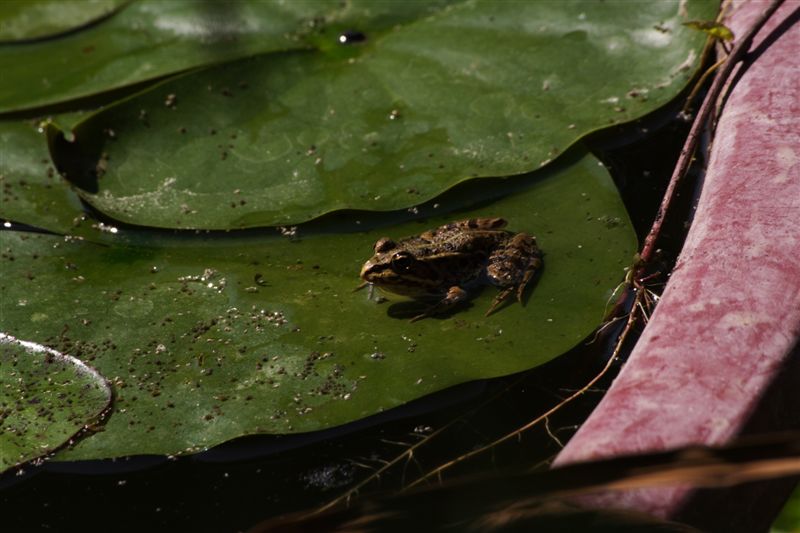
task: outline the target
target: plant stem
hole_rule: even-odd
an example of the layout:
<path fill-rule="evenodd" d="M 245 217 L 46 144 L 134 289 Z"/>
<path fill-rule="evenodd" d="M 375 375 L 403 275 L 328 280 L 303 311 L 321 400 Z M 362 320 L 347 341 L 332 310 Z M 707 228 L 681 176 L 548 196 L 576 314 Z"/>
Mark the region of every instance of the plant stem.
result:
<path fill-rule="evenodd" d="M 651 228 L 645 239 L 641 254 L 642 265 L 639 269 L 639 274 L 644 273 L 644 267 L 652 258 L 656 242 L 660 234 L 664 219 L 672 201 L 678 184 L 686 172 L 692 160 L 700 135 L 708 120 L 713 109 L 736 66 L 749 48 L 753 38 L 777 9 L 783 4 L 785 0 L 773 0 L 733 49 L 715 78 L 695 118 L 680 155 Z"/>

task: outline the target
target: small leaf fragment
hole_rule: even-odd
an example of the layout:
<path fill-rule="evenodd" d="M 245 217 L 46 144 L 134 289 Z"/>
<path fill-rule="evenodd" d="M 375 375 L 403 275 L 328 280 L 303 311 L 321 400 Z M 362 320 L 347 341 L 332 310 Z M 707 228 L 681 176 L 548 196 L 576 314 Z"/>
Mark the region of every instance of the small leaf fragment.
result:
<path fill-rule="evenodd" d="M 693 20 L 682 23 L 683 25 L 693 29 L 701 31 L 718 39 L 725 41 L 732 41 L 735 37 L 733 32 L 725 25 L 719 22 L 711 20 Z"/>

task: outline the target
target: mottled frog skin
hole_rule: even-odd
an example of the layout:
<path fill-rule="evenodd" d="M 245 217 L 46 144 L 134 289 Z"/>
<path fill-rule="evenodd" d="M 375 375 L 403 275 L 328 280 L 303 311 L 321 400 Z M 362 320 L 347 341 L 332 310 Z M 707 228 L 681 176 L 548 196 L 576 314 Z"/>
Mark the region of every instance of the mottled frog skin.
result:
<path fill-rule="evenodd" d="M 379 239 L 374 246 L 374 255 L 363 265 L 360 275 L 365 285 L 371 284 L 389 292 L 436 302 L 423 313 L 413 318 L 412 321 L 442 313 L 468 298 L 470 289 L 489 284 L 501 289 L 487 312 L 487 316 L 515 292 L 520 304 L 526 286 L 542 264 L 542 255 L 533 236 L 523 233 L 514 233 L 503 229 L 507 223 L 503 218 L 477 218 L 450 223 L 418 235 L 395 241 L 387 237 Z"/>

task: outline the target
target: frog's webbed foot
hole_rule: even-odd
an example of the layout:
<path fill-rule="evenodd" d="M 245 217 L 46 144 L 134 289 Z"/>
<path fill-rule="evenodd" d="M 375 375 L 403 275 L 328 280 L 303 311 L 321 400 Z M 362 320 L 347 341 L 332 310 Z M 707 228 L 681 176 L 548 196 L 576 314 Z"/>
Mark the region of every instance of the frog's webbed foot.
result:
<path fill-rule="evenodd" d="M 511 296 L 516 289 L 516 298 L 519 303 L 523 305 L 523 296 L 527 285 L 531 280 L 542 263 L 540 259 L 537 258 L 532 261 L 527 270 L 524 271 L 521 281 L 516 285 L 511 285 L 504 287 L 494 300 L 492 304 L 485 314 L 485 316 L 488 316 L 495 311 L 497 307 Z"/>
<path fill-rule="evenodd" d="M 533 278 L 536 272 L 542 265 L 541 253 L 537 247 L 534 238 L 524 233 L 518 233 L 511 241 L 508 246 L 495 252 L 490 256 L 487 268 L 487 275 L 492 283 L 502 289 L 496 297 L 486 314 L 487 317 L 515 292 L 517 301 L 522 305 L 525 288 Z"/>
<path fill-rule="evenodd" d="M 468 298 L 468 292 L 457 286 L 453 286 L 448 291 L 443 299 L 437 303 L 431 306 L 422 313 L 412 318 L 409 322 L 415 322 L 423 318 L 439 314 Z"/>

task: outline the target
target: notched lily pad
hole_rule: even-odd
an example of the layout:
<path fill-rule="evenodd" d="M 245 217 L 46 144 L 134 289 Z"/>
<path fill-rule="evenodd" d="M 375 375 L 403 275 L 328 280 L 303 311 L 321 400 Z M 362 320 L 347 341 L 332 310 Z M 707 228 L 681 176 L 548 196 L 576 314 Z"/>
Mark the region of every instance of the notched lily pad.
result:
<path fill-rule="evenodd" d="M 724 41 L 732 41 L 735 37 L 732 31 L 725 25 L 719 22 L 711 20 L 706 21 L 698 20 L 694 20 L 692 21 L 688 21 L 683 24 L 686 26 L 701 31 L 711 36 Z"/>
<path fill-rule="evenodd" d="M 593 156 L 578 151 L 552 167 L 531 175 L 468 183 L 410 213 L 344 213 L 301 226 L 276 231 L 168 236 L 151 232 L 122 230 L 103 245 L 60 237 L 0 232 L 1 260 L 0 300 L 27 304 L 5 306 L 4 323 L 10 332 L 82 358 L 105 374 L 116 389 L 115 409 L 104 428 L 58 457 L 71 460 L 138 454 L 171 454 L 198 451 L 244 434 L 313 431 L 353 421 L 462 382 L 522 371 L 552 359 L 584 339 L 600 322 L 612 292 L 637 244 L 624 208 L 608 173 Z M 488 287 L 468 307 L 452 314 L 411 323 L 392 312 L 401 302 L 378 303 L 355 291 L 361 265 L 372 253 L 372 245 L 380 236 L 404 237 L 450 221 L 481 216 L 501 216 L 509 220 L 509 229 L 535 235 L 545 255 L 545 267 L 525 306 L 514 303 L 487 317 L 483 316 L 497 291 Z"/>
<path fill-rule="evenodd" d="M 86 426 L 95 422 L 111 402 L 111 389 L 102 376 L 77 358 L 63 354 L 38 344 L 18 340 L 8 335 L 0 333 L 0 472 L 49 454 L 65 444 Z M 17 300 L 16 305 L 24 306 L 25 302 Z M 12 305 L 10 301 L 3 299 L 4 305 Z"/>
<path fill-rule="evenodd" d="M 84 199 L 107 216 L 130 224 L 167 228 L 228 229 L 300 223 L 339 209 L 389 210 L 409 207 L 434 197 L 458 183 L 471 178 L 520 174 L 541 167 L 586 134 L 608 125 L 640 117 L 674 98 L 697 69 L 704 36 L 681 25 L 686 19 L 712 15 L 716 3 L 702 0 L 654 2 L 631 9 L 627 2 L 486 2 L 466 1 L 375 35 L 340 54 L 312 51 L 271 54 L 188 74 L 91 116 L 75 127 L 75 143 L 53 143 L 52 157 L 68 178 L 81 188 Z"/>

